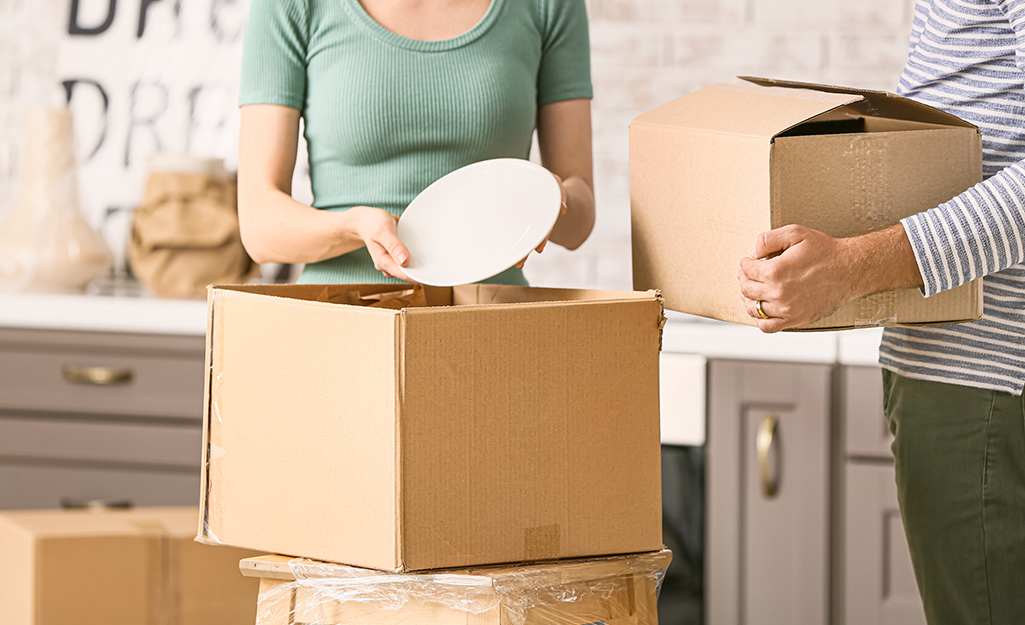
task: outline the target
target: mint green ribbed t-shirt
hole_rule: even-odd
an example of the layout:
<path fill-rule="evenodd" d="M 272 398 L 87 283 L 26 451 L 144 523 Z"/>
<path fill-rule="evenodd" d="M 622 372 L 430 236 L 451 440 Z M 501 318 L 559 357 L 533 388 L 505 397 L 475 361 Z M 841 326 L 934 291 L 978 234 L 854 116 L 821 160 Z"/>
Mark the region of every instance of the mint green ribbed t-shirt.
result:
<path fill-rule="evenodd" d="M 584 0 L 495 0 L 475 27 L 453 39 L 430 42 L 403 38 L 374 21 L 357 0 L 252 0 L 244 41 L 240 104 L 275 104 L 296 108 L 303 114 L 315 208 L 340 211 L 360 204 L 377 207 L 399 215 L 416 195 L 435 180 L 457 168 L 482 160 L 501 157 L 528 158 L 538 107 L 558 101 L 592 96 L 587 18 Z M 392 281 L 376 270 L 365 248 L 336 258 L 305 266 L 300 283 L 367 283 Z M 488 281 L 510 284 L 526 284 L 521 271 L 513 268 Z"/>

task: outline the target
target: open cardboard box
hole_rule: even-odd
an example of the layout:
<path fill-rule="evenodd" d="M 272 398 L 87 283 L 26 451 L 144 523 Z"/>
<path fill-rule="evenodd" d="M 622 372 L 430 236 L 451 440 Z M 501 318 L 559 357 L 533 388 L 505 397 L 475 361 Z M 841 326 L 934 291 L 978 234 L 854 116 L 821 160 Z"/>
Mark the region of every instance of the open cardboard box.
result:
<path fill-rule="evenodd" d="M 751 253 L 759 233 L 789 224 L 800 224 L 841 238 L 877 230 L 950 199 L 982 180 L 981 135 L 976 127 L 942 111 L 889 93 L 747 77 L 752 85 L 718 84 L 686 95 L 640 116 L 630 125 L 630 161 L 634 288 L 661 288 L 668 309 L 754 326 L 743 305 L 736 276 L 740 258 Z M 977 281 L 926 299 L 917 288 L 885 292 L 853 301 L 827 317 L 797 330 L 832 330 L 871 326 L 939 324 L 977 320 L 982 316 L 982 285 Z"/>
<path fill-rule="evenodd" d="M 280 555 L 245 559 L 239 564 L 243 574 L 260 578 L 258 625 L 292 625 L 303 623 L 330 625 L 578 625 L 601 623 L 608 625 L 657 625 L 657 590 L 672 557 L 668 549 L 657 552 L 584 561 L 555 562 L 531 566 L 439 571 L 431 574 L 387 574 L 308 561 L 294 564 Z"/>
<path fill-rule="evenodd" d="M 661 547 L 661 519 L 658 364 L 664 308 L 657 292 L 609 292 L 488 285 L 411 289 L 406 285 L 212 286 L 209 292 L 208 387 L 200 540 L 385 570 L 400 571 L 650 551 Z"/>
<path fill-rule="evenodd" d="M 7 511 L 0 513 L 0 622 L 4 625 L 253 625 L 259 583 L 238 574 L 238 560 L 256 555 L 253 551 L 201 545 L 193 541 L 198 508 L 141 508 L 129 510 L 67 510 Z"/>

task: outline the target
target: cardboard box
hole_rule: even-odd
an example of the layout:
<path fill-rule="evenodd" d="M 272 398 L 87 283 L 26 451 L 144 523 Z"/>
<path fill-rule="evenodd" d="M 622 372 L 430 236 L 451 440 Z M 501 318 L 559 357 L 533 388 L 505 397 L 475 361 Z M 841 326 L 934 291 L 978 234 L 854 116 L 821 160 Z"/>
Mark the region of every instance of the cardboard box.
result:
<path fill-rule="evenodd" d="M 238 574 L 238 560 L 256 554 L 252 551 L 200 545 L 193 540 L 197 507 L 99 511 L 83 510 L 8 511 L 0 514 L 0 624 L 14 625 L 253 625 L 259 583 Z"/>
<path fill-rule="evenodd" d="M 981 137 L 977 128 L 947 113 L 890 93 L 750 78 L 758 85 L 718 84 L 687 95 L 637 117 L 630 126 L 630 166 L 634 288 L 662 288 L 668 309 L 755 326 L 742 304 L 736 275 L 741 257 L 750 254 L 759 233 L 790 224 L 800 224 L 841 238 L 877 230 L 948 200 L 982 180 Z M 798 329 L 820 330 L 893 325 L 917 325 L 970 321 L 982 318 L 982 285 L 977 282 L 925 299 L 917 288 L 891 291 L 855 300 L 824 319 Z"/>
<path fill-rule="evenodd" d="M 257 621 L 261 625 L 292 625 L 296 623 L 317 623 L 321 625 L 577 625 L 600 623 L 607 625 L 657 625 L 657 590 L 672 557 L 669 550 L 611 558 L 523 567 L 501 567 L 460 571 L 445 571 L 438 574 L 388 574 L 307 561 L 298 565 L 299 583 L 287 557 L 271 556 L 243 560 L 240 565 L 244 574 L 262 578 Z"/>
<path fill-rule="evenodd" d="M 405 290 L 403 285 L 281 285 L 210 288 L 209 369 L 201 540 L 390 571 L 415 570 L 650 551 L 661 547 L 658 367 L 663 309 L 658 293 L 582 291 L 487 285 Z"/>

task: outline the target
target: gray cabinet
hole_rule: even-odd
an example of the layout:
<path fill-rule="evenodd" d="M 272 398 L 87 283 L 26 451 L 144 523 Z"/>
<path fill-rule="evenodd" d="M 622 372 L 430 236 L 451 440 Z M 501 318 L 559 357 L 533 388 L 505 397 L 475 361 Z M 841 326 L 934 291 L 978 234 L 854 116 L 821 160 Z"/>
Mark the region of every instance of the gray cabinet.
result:
<path fill-rule="evenodd" d="M 899 509 L 892 465 L 851 462 L 846 469 L 846 501 L 844 553 L 845 571 L 844 600 L 844 622 L 848 625 L 926 625 L 925 618 L 915 579 Z"/>
<path fill-rule="evenodd" d="M 816 625 L 830 622 L 830 550 L 831 366 L 715 361 L 709 365 L 706 597 L 707 622 L 717 625 Z"/>
<path fill-rule="evenodd" d="M 0 509 L 57 507 L 63 503 L 130 502 L 136 505 L 186 505 L 198 503 L 202 436 L 204 341 L 201 337 L 0 329 Z"/>
<path fill-rule="evenodd" d="M 898 504 L 893 463 L 890 447 L 892 437 L 887 429 L 882 409 L 882 385 L 880 369 L 876 367 L 842 367 L 840 373 L 840 417 L 843 424 L 843 456 L 837 464 L 839 480 L 837 484 L 837 539 L 843 546 L 834 565 L 838 590 L 837 619 L 846 625 L 922 625 L 926 622 L 912 567 Z"/>

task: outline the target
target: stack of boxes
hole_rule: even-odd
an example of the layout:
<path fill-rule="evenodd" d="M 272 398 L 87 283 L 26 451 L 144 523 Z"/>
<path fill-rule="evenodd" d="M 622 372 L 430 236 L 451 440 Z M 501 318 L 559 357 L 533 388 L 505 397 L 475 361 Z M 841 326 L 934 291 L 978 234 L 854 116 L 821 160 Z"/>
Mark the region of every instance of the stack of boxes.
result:
<path fill-rule="evenodd" d="M 243 562 L 245 574 L 261 578 L 260 623 L 267 625 L 377 621 L 534 623 L 657 622 L 654 606 L 658 582 L 669 561 L 661 536 L 658 363 L 664 314 L 658 292 L 609 292 L 484 285 L 442 288 L 395 285 L 261 285 L 210 289 L 209 370 L 200 540 L 282 554 Z"/>
<path fill-rule="evenodd" d="M 401 285 L 267 285 L 212 287 L 209 292 L 207 411 L 200 540 L 282 554 L 242 561 L 244 574 L 261 579 L 260 625 L 398 623 L 525 625 L 607 623 L 656 624 L 655 596 L 670 556 L 661 543 L 658 360 L 665 314 L 659 292 L 608 292 L 483 285 L 442 288 Z M 756 79 L 756 85 L 715 85 L 641 115 L 631 126 L 631 187 L 635 283 L 645 288 L 662 288 L 673 309 L 752 325 L 737 293 L 736 268 L 762 231 L 796 222 L 842 238 L 878 229 L 952 197 L 982 178 L 979 129 L 956 118 L 892 94 Z M 971 284 L 927 303 L 915 289 L 869 296 L 801 329 L 839 329 L 871 325 L 911 325 L 975 320 L 981 313 L 981 290 Z"/>
<path fill-rule="evenodd" d="M 206 547 L 193 541 L 197 507 L 160 508 L 4 511 L 0 516 L 0 622 L 5 625 L 253 625 L 259 581 L 237 575 L 238 559 L 260 555 L 250 550 Z"/>

